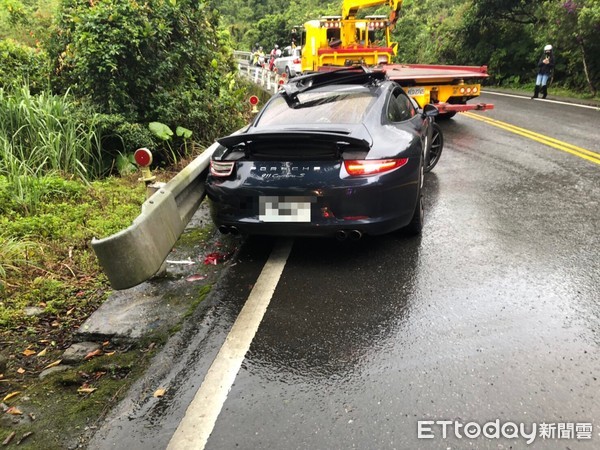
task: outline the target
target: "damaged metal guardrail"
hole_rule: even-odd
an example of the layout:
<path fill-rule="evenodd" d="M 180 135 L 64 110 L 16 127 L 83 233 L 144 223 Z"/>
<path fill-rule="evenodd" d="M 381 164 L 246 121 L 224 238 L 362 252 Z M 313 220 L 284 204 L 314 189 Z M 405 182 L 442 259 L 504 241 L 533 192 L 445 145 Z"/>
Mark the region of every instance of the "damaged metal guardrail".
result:
<path fill-rule="evenodd" d="M 112 287 L 116 290 L 130 288 L 147 280 L 159 272 L 165 260 L 204 198 L 205 194 L 204 184 L 207 176 L 210 157 L 219 144 L 214 143 L 173 178 L 143 203 L 141 213 L 128 228 L 106 238 L 92 240 L 92 246 L 104 271 L 108 277 Z"/>
<path fill-rule="evenodd" d="M 116 290 L 126 289 L 137 285 L 155 276 L 161 269 L 170 252 L 201 203 L 205 195 L 204 185 L 208 171 L 208 167 L 212 154 L 219 144 L 214 143 L 179 173 L 144 202 L 141 213 L 128 228 L 108 237 L 100 239 L 93 238 L 91 244 L 102 268 L 109 280 L 112 287 Z M 266 90 L 276 92 L 280 77 L 271 71 L 249 66 L 250 52 L 235 52 L 240 73 L 252 79 Z"/>

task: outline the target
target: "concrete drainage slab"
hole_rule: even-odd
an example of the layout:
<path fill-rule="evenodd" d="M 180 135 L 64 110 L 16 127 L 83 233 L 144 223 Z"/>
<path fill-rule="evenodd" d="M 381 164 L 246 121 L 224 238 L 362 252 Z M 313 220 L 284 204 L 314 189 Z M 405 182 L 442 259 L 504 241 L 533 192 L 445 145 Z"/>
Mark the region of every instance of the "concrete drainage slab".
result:
<path fill-rule="evenodd" d="M 186 228 L 167 260 L 166 274 L 143 283 L 135 287 L 111 293 L 108 299 L 84 322 L 75 335 L 78 341 L 110 340 L 127 342 L 134 341 L 149 335 L 167 332 L 180 323 L 186 314 L 195 307 L 207 291 L 207 287 L 215 283 L 223 269 L 227 267 L 238 243 L 237 239 L 222 235 L 215 231 L 209 216 L 208 203 L 204 201 Z"/>

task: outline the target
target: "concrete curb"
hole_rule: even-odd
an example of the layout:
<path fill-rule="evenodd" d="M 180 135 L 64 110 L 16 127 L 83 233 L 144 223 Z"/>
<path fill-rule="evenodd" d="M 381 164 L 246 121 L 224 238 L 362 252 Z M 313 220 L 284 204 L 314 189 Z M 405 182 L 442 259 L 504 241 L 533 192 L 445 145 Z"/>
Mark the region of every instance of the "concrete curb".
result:
<path fill-rule="evenodd" d="M 216 283 L 224 270 L 229 266 L 229 259 L 215 264 L 205 264 L 205 257 L 212 252 L 230 256 L 234 254 L 237 241 L 229 236 L 223 236 L 214 230 L 209 215 L 209 207 L 207 203 L 202 203 L 183 233 L 182 239 L 169 254 L 166 276 L 150 280 L 128 289 L 112 292 L 109 297 L 81 326 L 76 333 L 76 341 L 96 341 L 110 340 L 114 342 L 132 343 L 151 335 L 164 335 L 180 324 L 187 314 L 190 314 L 212 285 Z M 198 230 L 207 230 L 205 239 L 196 238 Z"/>

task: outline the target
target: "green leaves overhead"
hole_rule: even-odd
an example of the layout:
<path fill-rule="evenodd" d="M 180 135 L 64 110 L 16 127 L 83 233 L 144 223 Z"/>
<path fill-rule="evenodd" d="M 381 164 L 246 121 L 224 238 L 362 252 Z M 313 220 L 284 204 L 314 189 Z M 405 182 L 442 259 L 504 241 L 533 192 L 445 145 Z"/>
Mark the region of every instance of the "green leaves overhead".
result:
<path fill-rule="evenodd" d="M 277 43 L 281 48 L 291 44 L 292 32 L 293 27 L 301 30 L 304 22 L 329 14 L 338 14 L 341 9 L 341 2 L 337 0 L 322 1 L 314 0 L 303 0 L 292 2 L 284 2 L 280 0 L 218 0 L 210 3 L 221 13 L 224 23 L 233 38 L 238 44 L 240 49 L 250 49 L 257 44 L 262 45 L 267 52 Z"/>
<path fill-rule="evenodd" d="M 127 124 L 146 124 L 153 122 L 184 126 L 203 139 L 210 140 L 240 126 L 243 107 L 232 97 L 228 74 L 235 71 L 230 35 L 219 27 L 220 15 L 202 0 L 144 0 L 100 0 L 92 2 L 76 0 L 62 0 L 55 33 L 48 44 L 49 54 L 57 56 L 52 79 L 54 89 L 60 92 L 69 89 L 78 96 L 90 102 L 103 114 L 122 117 Z M 150 145 L 147 141 L 136 145 Z"/>
<path fill-rule="evenodd" d="M 600 41 L 597 37 L 600 30 L 600 3 L 595 0 L 404 0 L 399 20 L 393 32 L 393 37 L 399 44 L 398 62 L 411 63 L 488 65 L 492 83 L 515 83 L 532 82 L 540 49 L 547 43 L 553 43 L 556 49 L 557 63 L 554 80 L 568 87 L 593 93 L 600 83 Z M 220 0 L 212 4 L 220 11 L 229 30 L 239 49 L 249 50 L 259 43 L 268 52 L 276 42 L 281 46 L 288 45 L 292 28 L 302 29 L 301 24 L 326 14 L 341 14 L 341 0 L 327 1 L 303 0 L 288 3 L 280 0 Z M 380 14 L 388 14 L 387 6 L 383 4 L 370 10 Z"/>

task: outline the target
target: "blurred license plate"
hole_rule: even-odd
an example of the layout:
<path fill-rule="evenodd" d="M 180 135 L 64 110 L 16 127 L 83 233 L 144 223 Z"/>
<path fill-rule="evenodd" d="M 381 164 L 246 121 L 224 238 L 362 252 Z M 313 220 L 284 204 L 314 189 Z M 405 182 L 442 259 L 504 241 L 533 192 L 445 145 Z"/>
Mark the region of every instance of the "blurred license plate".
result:
<path fill-rule="evenodd" d="M 263 222 L 311 222 L 311 203 L 315 202 L 317 198 L 302 196 L 261 196 L 259 199 L 259 220 Z"/>
<path fill-rule="evenodd" d="M 425 94 L 425 89 L 421 87 L 417 88 L 410 88 L 407 90 L 407 94 L 410 96 L 423 95 Z"/>

